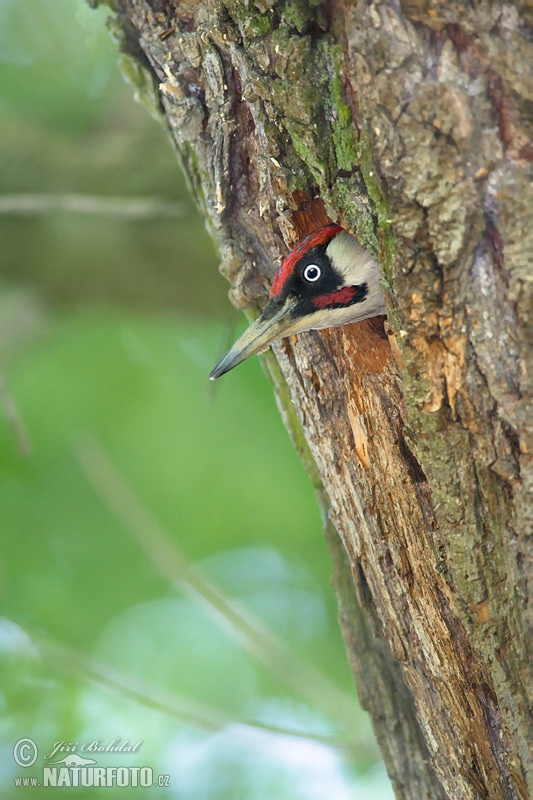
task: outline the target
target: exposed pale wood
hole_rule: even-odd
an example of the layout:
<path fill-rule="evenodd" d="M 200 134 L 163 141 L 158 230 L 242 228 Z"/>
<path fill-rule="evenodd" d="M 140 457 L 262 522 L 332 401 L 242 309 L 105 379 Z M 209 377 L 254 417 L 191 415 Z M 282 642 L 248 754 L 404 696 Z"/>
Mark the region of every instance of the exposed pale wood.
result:
<path fill-rule="evenodd" d="M 528 4 L 430 2 L 336 2 L 317 7 L 288 1 L 272 5 L 235 0 L 179 3 L 168 0 L 115 0 L 124 49 L 144 68 L 136 76 L 147 98 L 156 94 L 192 189 L 221 248 L 232 299 L 239 308 L 264 304 L 277 259 L 305 233 L 332 218 L 349 228 L 380 257 L 388 284 L 388 339 L 379 320 L 293 338 L 274 347 L 285 380 L 270 366 L 284 417 L 301 449 L 300 424 L 325 492 L 335 530 L 328 526 L 346 644 L 364 705 L 369 709 L 398 798 L 523 799 L 531 792 L 530 668 L 527 656 L 527 537 L 531 532 L 531 445 L 526 438 L 527 369 L 524 358 L 532 296 L 526 278 L 532 252 L 530 142 L 533 55 L 526 27 L 532 15 Z"/>

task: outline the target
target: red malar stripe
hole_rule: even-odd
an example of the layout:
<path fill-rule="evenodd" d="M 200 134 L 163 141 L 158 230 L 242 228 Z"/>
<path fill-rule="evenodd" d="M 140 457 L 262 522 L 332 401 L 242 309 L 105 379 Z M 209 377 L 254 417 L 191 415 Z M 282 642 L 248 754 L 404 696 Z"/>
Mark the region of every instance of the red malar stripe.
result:
<path fill-rule="evenodd" d="M 346 286 L 338 290 L 328 294 L 315 297 L 312 300 L 313 305 L 317 308 L 322 309 L 336 304 L 347 305 L 353 301 L 359 290 L 357 286 Z"/>
<path fill-rule="evenodd" d="M 316 246 L 326 244 L 343 229 L 341 227 L 333 223 L 329 225 L 319 229 L 306 237 L 300 244 L 296 246 L 284 260 L 275 275 L 270 294 L 271 297 L 280 294 L 287 279 L 292 273 L 296 265 L 300 259 L 307 251 Z"/>

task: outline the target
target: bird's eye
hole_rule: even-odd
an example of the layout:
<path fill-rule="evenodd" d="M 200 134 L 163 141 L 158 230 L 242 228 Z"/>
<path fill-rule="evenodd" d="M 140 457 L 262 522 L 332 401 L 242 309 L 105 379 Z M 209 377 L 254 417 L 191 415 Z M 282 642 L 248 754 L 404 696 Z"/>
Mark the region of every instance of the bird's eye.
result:
<path fill-rule="evenodd" d="M 313 264 L 308 264 L 305 268 L 303 272 L 303 276 L 305 280 L 311 283 L 316 282 L 321 276 L 321 269 L 317 265 Z"/>

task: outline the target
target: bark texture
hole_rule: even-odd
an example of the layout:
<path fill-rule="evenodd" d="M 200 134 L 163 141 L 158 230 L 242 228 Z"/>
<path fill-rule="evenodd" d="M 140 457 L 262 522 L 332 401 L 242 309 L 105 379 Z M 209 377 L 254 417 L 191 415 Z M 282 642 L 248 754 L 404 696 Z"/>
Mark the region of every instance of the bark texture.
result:
<path fill-rule="evenodd" d="M 533 52 L 528 28 L 533 12 L 528 2 L 439 3 L 435 0 L 309 2 L 248 0 L 114 0 L 115 22 L 132 79 L 165 120 L 194 193 L 220 246 L 233 302 L 240 308 L 257 309 L 265 302 L 277 259 L 305 234 L 332 218 L 351 230 L 381 261 L 388 298 L 387 336 L 380 319 L 285 340 L 267 361 L 285 421 L 323 486 L 331 521 L 326 527 L 332 553 L 343 629 L 363 705 L 368 709 L 398 798 L 525 799 L 532 790 L 527 610 L 527 534 L 531 532 L 531 448 L 526 439 L 526 399 L 529 386 L 524 352 L 531 298 L 526 275 L 532 256 L 531 117 L 533 94 Z"/>

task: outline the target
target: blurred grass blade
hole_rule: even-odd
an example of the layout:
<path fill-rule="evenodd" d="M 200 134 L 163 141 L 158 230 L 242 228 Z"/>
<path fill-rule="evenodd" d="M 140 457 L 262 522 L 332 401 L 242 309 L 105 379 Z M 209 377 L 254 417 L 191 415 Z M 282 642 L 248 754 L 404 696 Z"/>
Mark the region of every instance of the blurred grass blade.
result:
<path fill-rule="evenodd" d="M 305 699 L 310 707 L 326 712 L 331 721 L 350 731 L 355 723 L 355 698 L 345 694 L 326 675 L 303 659 L 288 645 L 269 630 L 262 621 L 254 617 L 192 566 L 185 555 L 159 522 L 142 503 L 134 491 L 127 484 L 100 445 L 93 440 L 86 440 L 75 451 L 86 476 L 108 508 L 143 549 L 158 572 L 173 585 L 177 580 L 189 597 L 215 615 L 216 621 L 223 624 L 230 634 L 283 682 Z"/>
<path fill-rule="evenodd" d="M 360 741 L 329 736 L 306 731 L 300 731 L 259 721 L 235 717 L 217 708 L 174 693 L 154 691 L 130 676 L 109 667 L 39 632 L 23 628 L 17 625 L 28 637 L 44 661 L 55 668 L 72 673 L 101 685 L 152 709 L 207 731 L 217 732 L 231 726 L 238 726 L 276 735 L 288 736 L 306 740 L 317 741 L 331 747 L 364 750 L 369 751 L 369 741 L 365 738 Z M 371 757 L 375 757 L 376 753 L 372 750 Z"/>
<path fill-rule="evenodd" d="M 31 444 L 27 430 L 22 419 L 17 405 L 12 395 L 7 386 L 2 374 L 0 374 L 0 410 L 12 431 L 19 451 L 24 456 L 29 456 L 31 453 Z"/>

